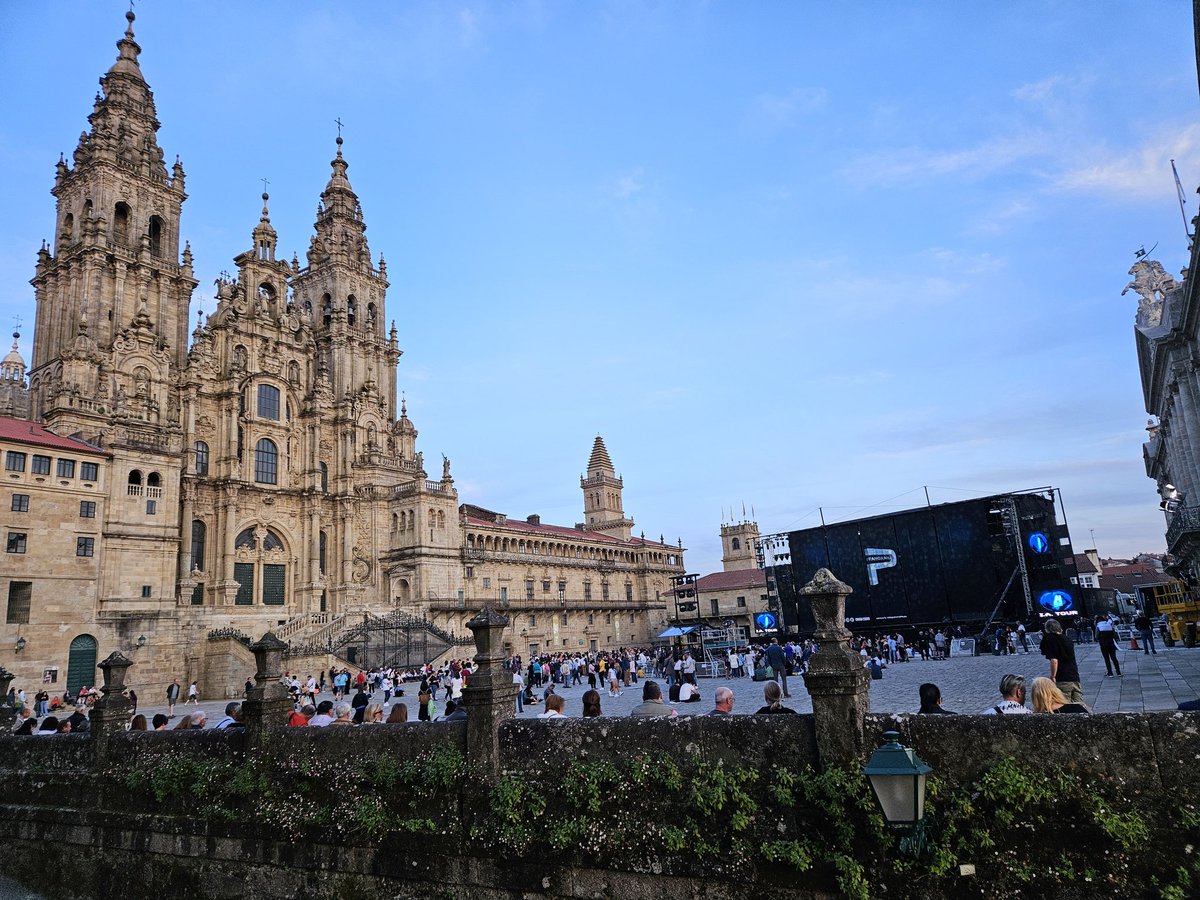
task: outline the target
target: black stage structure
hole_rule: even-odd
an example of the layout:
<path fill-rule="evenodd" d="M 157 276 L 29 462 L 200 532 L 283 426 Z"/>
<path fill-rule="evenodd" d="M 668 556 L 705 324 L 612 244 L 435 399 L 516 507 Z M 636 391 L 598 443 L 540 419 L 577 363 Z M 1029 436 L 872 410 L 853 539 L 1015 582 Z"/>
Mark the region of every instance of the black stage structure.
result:
<path fill-rule="evenodd" d="M 767 575 L 768 589 L 787 633 L 810 634 L 816 626 L 807 604 L 799 601 L 797 591 L 823 566 L 854 589 L 846 603 L 846 624 L 851 630 L 874 632 L 929 625 L 960 624 L 971 633 L 994 622 L 1036 622 L 1049 617 L 1072 617 L 1084 613 L 1066 519 L 1058 489 L 1047 487 L 913 509 L 830 524 L 783 534 L 763 536 L 760 560 Z"/>

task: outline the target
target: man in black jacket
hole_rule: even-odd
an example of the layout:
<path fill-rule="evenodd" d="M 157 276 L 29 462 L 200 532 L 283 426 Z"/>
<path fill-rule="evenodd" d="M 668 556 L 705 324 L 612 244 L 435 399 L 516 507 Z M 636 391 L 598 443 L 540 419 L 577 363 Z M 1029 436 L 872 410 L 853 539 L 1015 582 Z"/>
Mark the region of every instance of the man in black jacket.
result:
<path fill-rule="evenodd" d="M 1052 618 L 1047 620 L 1043 628 L 1044 634 L 1041 645 L 1041 654 L 1049 660 L 1050 668 L 1050 677 L 1067 698 L 1068 703 L 1085 703 L 1073 644 L 1065 639 L 1061 623 Z"/>
<path fill-rule="evenodd" d="M 782 680 L 783 697 L 790 697 L 787 681 L 786 658 L 783 650 L 780 646 L 777 638 L 772 638 L 770 644 L 766 650 L 766 658 L 773 671 L 774 680 Z"/>
<path fill-rule="evenodd" d="M 919 714 L 955 714 L 941 707 L 942 699 L 940 690 L 935 683 L 924 683 L 919 687 L 920 705 Z"/>

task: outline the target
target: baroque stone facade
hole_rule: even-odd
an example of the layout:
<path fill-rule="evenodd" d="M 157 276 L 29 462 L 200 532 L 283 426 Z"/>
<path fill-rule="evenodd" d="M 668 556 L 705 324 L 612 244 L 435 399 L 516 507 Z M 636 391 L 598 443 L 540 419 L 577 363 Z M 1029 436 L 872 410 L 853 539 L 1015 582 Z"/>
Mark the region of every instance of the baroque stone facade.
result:
<path fill-rule="evenodd" d="M 1200 379 L 1200 338 L 1197 315 L 1200 310 L 1196 281 L 1187 274 L 1197 265 L 1198 242 L 1192 241 L 1191 269 L 1184 269 L 1182 283 L 1167 274 L 1159 262 L 1141 256 L 1128 272 L 1133 278 L 1122 293 L 1133 291 L 1139 296 L 1134 329 L 1145 407 L 1151 417 L 1147 426 L 1148 438 L 1142 448 L 1147 475 L 1156 481 L 1167 523 L 1167 550 L 1177 561 L 1168 571 L 1185 579 L 1191 587 L 1200 586 Z"/>
<path fill-rule="evenodd" d="M 35 277 L 37 316 L 27 396 L 15 360 L 4 360 L 10 415 L 27 415 L 53 435 L 70 435 L 103 452 L 106 477 L 93 585 L 74 588 L 69 612 L 55 613 L 65 633 L 11 664 L 23 683 L 66 657 L 70 630 L 92 635 L 102 655 L 145 637 L 134 680 L 151 686 L 182 676 L 215 628 L 257 637 L 269 628 L 307 647 L 319 638 L 336 650 L 338 621 L 398 611 L 433 620 L 461 635 L 480 602 L 504 596 L 529 618 L 514 617 L 507 640 L 513 648 L 568 649 L 646 642 L 665 617 L 659 595 L 682 568 L 682 548 L 630 536 L 633 523 L 622 511 L 623 486 L 599 437 L 582 480 L 585 521 L 572 529 L 517 521 L 460 503 L 448 458 L 431 478 L 404 403 L 397 404 L 398 333 L 387 317 L 387 266 L 368 246 L 363 208 L 349 181 L 340 135 L 305 259 L 281 257 L 266 194 L 247 249 L 233 260 L 236 272 L 217 281 L 217 308 L 189 329 L 194 257 L 180 230 L 186 175 L 178 157 L 169 169 L 158 141 L 154 99 L 140 68 L 131 11 L 116 61 L 106 74 L 72 160 L 59 159 L 52 193 L 58 202 L 55 236 L 38 254 Z M 54 588 L 33 578 L 33 616 L 48 615 L 43 594 Z M 49 552 L 46 572 L 55 572 L 62 561 Z"/>

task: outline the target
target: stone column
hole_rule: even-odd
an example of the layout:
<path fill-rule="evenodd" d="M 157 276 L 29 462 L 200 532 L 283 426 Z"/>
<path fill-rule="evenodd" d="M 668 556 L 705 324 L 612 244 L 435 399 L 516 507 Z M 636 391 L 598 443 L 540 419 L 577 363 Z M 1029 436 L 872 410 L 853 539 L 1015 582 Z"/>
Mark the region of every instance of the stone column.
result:
<path fill-rule="evenodd" d="M 819 645 L 819 651 L 811 657 L 803 680 L 812 698 L 816 737 L 820 764 L 852 766 L 860 763 L 863 757 L 865 716 L 869 710 L 869 675 L 859 656 L 849 648 L 850 633 L 845 627 L 845 599 L 853 589 L 838 580 L 828 569 L 821 568 L 812 581 L 799 590 L 800 597 L 809 601 L 816 623 L 815 639 Z"/>
<path fill-rule="evenodd" d="M 270 731 L 285 728 L 292 705 L 286 686 L 281 683 L 283 654 L 288 645 L 271 632 L 267 632 L 260 640 L 250 645 L 256 661 L 255 687 L 251 688 L 242 708 L 247 749 L 262 745 L 264 735 Z"/>
<path fill-rule="evenodd" d="M 511 674 L 505 671 L 503 664 L 506 655 L 503 646 L 503 633 L 509 622 L 508 618 L 485 606 L 481 612 L 468 622 L 476 643 L 476 653 L 474 657 L 477 667 L 463 691 L 467 712 L 467 764 L 472 773 L 493 776 L 499 773 L 499 753 L 498 730 L 504 721 L 514 716 L 516 687 L 513 683 Z"/>
<path fill-rule="evenodd" d="M 114 651 L 97 666 L 103 672 L 102 698 L 96 702 L 89 716 L 94 751 L 100 755 L 106 752 L 109 735 L 126 730 L 133 706 L 123 693 L 127 669 L 134 663 L 118 651 Z"/>
<path fill-rule="evenodd" d="M 0 731 L 7 729 L 15 719 L 16 713 L 15 707 L 8 705 L 7 698 L 11 683 L 15 676 L 4 667 L 0 665 Z"/>

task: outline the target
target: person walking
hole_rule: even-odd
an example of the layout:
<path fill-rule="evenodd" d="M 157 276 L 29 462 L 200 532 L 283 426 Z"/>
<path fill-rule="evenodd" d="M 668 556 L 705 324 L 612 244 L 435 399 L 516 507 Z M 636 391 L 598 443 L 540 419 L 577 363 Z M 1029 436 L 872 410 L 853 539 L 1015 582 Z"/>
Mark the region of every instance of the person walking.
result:
<path fill-rule="evenodd" d="M 198 685 L 196 681 L 192 681 L 189 686 L 187 697 L 185 704 L 192 703 L 198 705 Z"/>
<path fill-rule="evenodd" d="M 1116 641 L 1117 635 L 1112 621 L 1109 616 L 1102 616 L 1096 620 L 1095 627 L 1096 639 L 1101 651 L 1107 671 L 1106 677 L 1114 677 L 1114 666 L 1116 676 L 1121 676 L 1121 670 L 1119 662 Z"/>
<path fill-rule="evenodd" d="M 1073 644 L 1065 639 L 1061 623 L 1056 619 L 1051 618 L 1047 620 L 1043 628 L 1044 632 L 1041 649 L 1042 654 L 1050 663 L 1050 676 L 1070 702 L 1082 704 L 1084 700 Z"/>
<path fill-rule="evenodd" d="M 166 694 L 168 709 L 168 714 L 169 718 L 175 718 L 175 708 L 180 692 L 180 686 L 178 680 L 174 679 L 167 689 Z"/>
<path fill-rule="evenodd" d="M 1149 618 L 1144 611 L 1135 618 L 1134 625 L 1143 643 L 1143 650 L 1145 655 L 1153 654 L 1157 656 L 1157 650 L 1154 643 L 1152 624 Z"/>

